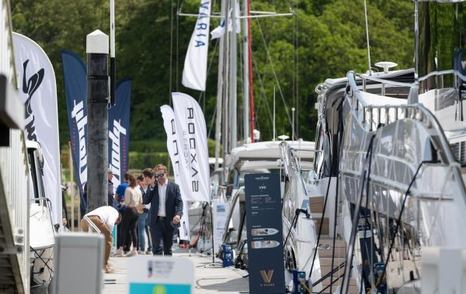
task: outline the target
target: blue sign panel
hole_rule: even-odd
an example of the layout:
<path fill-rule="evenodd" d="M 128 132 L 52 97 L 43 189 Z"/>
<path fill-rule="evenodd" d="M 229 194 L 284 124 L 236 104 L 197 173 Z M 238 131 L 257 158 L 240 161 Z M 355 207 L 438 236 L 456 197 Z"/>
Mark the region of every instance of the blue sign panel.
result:
<path fill-rule="evenodd" d="M 129 293 L 142 294 L 190 294 L 192 293 L 191 289 L 191 285 L 187 285 L 165 284 L 161 284 L 131 283 L 129 286 Z"/>
<path fill-rule="evenodd" d="M 280 178 L 278 174 L 250 174 L 245 176 L 246 213 L 247 219 L 248 255 L 249 279 L 249 287 L 250 293 L 284 293 L 285 289 L 283 255 L 282 213 L 282 207 L 280 191 Z"/>

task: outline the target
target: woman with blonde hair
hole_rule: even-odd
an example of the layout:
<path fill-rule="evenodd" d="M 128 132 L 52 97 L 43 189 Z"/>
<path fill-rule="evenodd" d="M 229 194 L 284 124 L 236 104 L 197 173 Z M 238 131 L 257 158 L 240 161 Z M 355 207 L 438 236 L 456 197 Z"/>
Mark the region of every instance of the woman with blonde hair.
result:
<path fill-rule="evenodd" d="M 126 207 L 123 218 L 122 228 L 123 238 L 123 248 L 125 252 L 129 253 L 125 256 L 132 256 L 137 255 L 137 238 L 136 225 L 138 217 L 141 212 L 142 206 L 142 194 L 140 190 L 137 185 L 137 180 L 133 175 L 129 175 L 129 182 L 128 187 L 125 191 L 124 203 Z M 130 252 L 131 244 L 133 245 L 133 249 Z"/>

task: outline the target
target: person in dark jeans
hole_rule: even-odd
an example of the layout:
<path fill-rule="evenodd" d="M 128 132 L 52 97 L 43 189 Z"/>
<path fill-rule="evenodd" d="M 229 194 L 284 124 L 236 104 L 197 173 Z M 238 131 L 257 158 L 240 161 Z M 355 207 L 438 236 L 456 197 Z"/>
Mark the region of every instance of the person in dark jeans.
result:
<path fill-rule="evenodd" d="M 110 206 L 114 206 L 114 188 L 112 180 L 113 178 L 113 173 L 111 169 L 108 169 L 107 174 L 108 189 L 107 200 L 107 205 Z"/>
<path fill-rule="evenodd" d="M 138 216 L 138 218 L 136 226 L 137 230 L 138 246 L 137 251 L 138 249 L 138 254 L 145 254 L 145 239 L 146 241 L 145 235 L 145 231 L 146 221 L 148 213 L 148 209 L 144 208 L 143 213 Z M 142 175 L 137 176 L 138 188 L 140 189 L 142 196 L 145 192 L 144 187 L 145 187 L 144 182 L 144 176 Z"/>
<path fill-rule="evenodd" d="M 136 226 L 137 221 L 139 216 L 143 211 L 142 200 L 142 194 L 140 190 L 137 185 L 136 177 L 129 175 L 129 184 L 125 192 L 125 198 L 124 202 L 126 209 L 123 218 L 122 230 L 123 240 L 123 249 L 125 252 L 129 252 L 127 256 L 131 256 L 138 255 L 137 249 L 138 245 Z M 133 247 L 131 251 L 131 243 Z"/>
<path fill-rule="evenodd" d="M 82 218 L 87 212 L 88 203 L 87 190 L 87 182 L 85 182 L 83 186 L 83 192 L 80 199 L 80 214 Z"/>
<path fill-rule="evenodd" d="M 122 230 L 126 208 L 124 204 L 124 197 L 127 186 L 128 188 L 128 183 L 130 174 L 126 173 L 124 177 L 124 182 L 123 182 L 119 185 L 118 186 L 115 193 L 115 197 L 116 207 L 123 217 L 121 222 L 117 227 L 117 250 L 115 254 L 115 256 L 123 256 L 124 252 L 123 251 L 123 237 Z"/>
<path fill-rule="evenodd" d="M 140 235 L 144 235 L 144 231 L 147 236 L 148 236 L 147 241 L 148 246 L 146 254 L 152 254 L 152 239 L 150 229 L 150 204 L 146 204 L 144 208 L 144 213 L 145 217 L 144 222 L 144 228 L 138 227 L 139 233 Z M 151 191 L 154 187 L 155 183 L 155 179 L 153 171 L 150 167 L 143 170 L 143 180 L 140 185 L 141 187 L 142 195 Z"/>
<path fill-rule="evenodd" d="M 183 203 L 181 198 L 179 186 L 176 184 L 168 181 L 168 170 L 164 165 L 160 164 L 155 167 L 155 174 L 157 181 L 157 186 L 152 190 L 144 195 L 143 200 L 144 204 L 151 204 L 150 211 L 150 220 L 152 237 L 153 251 L 153 255 L 172 255 L 173 233 L 176 227 L 179 225 L 183 209 Z M 163 242 L 163 248 L 159 245 Z"/>

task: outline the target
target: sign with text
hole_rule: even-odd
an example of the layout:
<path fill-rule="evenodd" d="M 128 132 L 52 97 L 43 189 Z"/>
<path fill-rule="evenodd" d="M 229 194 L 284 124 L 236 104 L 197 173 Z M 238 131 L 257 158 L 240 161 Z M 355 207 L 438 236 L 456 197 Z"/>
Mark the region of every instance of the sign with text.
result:
<path fill-rule="evenodd" d="M 129 294 L 188 294 L 192 293 L 192 286 L 194 282 L 194 270 L 192 262 L 188 258 L 161 256 L 137 256 L 128 259 L 128 280 Z"/>
<path fill-rule="evenodd" d="M 212 202 L 213 220 L 214 250 L 218 251 L 223 241 L 223 233 L 225 232 L 225 228 L 227 216 L 227 213 L 229 209 L 229 204 L 222 200 L 213 200 Z"/>
<path fill-rule="evenodd" d="M 283 254 L 282 209 L 280 190 L 280 178 L 278 174 L 250 174 L 245 176 L 245 184 L 248 250 L 249 282 L 250 293 L 285 293 Z"/>

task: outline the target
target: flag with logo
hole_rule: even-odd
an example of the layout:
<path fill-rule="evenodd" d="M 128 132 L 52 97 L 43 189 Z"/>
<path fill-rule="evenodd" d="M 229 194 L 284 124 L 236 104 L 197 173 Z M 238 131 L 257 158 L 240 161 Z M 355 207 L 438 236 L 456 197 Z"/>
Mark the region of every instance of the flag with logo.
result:
<path fill-rule="evenodd" d="M 113 186 L 116 187 L 121 183 L 124 176 L 128 169 L 128 158 L 130 129 L 130 113 L 132 82 L 129 78 L 118 82 L 116 90 L 116 100 L 109 110 L 108 117 L 108 130 L 109 134 L 108 143 L 108 151 L 109 167 L 113 173 Z"/>
<path fill-rule="evenodd" d="M 209 32 L 210 20 L 211 0 L 201 0 L 199 11 L 199 15 L 190 41 L 185 59 L 182 80 L 182 84 L 186 87 L 205 92 L 207 72 L 207 58 L 208 54 Z"/>
<path fill-rule="evenodd" d="M 180 153 L 179 143 L 176 125 L 175 120 L 175 116 L 172 108 L 168 105 L 164 105 L 160 108 L 162 115 L 164 128 L 167 136 L 167 149 L 172 163 L 175 181 L 180 187 L 180 192 L 183 202 L 183 215 L 180 221 L 180 240 L 190 240 L 190 232 L 188 212 L 188 208 L 189 202 L 184 198 L 189 194 L 189 190 L 186 189 L 187 185 L 183 184 L 183 180 L 180 176 Z"/>
<path fill-rule="evenodd" d="M 87 147 L 86 143 L 87 135 L 87 92 L 86 67 L 79 56 L 75 53 L 67 50 L 62 50 L 61 53 L 63 72 L 68 119 L 68 124 L 70 132 L 70 141 L 75 177 L 81 197 L 84 191 L 84 185 L 87 181 Z"/>
<path fill-rule="evenodd" d="M 52 215 L 54 224 L 61 224 L 62 214 L 61 176 L 60 163 L 59 137 L 58 120 L 57 97 L 55 73 L 51 63 L 47 55 L 39 45 L 28 37 L 17 33 L 13 33 L 13 43 L 15 59 L 15 63 L 18 74 L 19 92 L 25 107 L 25 136 L 27 140 L 37 141 L 40 145 L 44 160 L 43 177 L 45 196 L 50 199 L 52 206 Z"/>
<path fill-rule="evenodd" d="M 182 185 L 184 185 L 184 190 L 186 191 L 185 200 L 190 201 L 201 201 L 210 202 L 210 197 L 209 181 L 210 173 L 208 159 L 208 150 L 206 125 L 203 112 L 196 100 L 190 96 L 183 93 L 173 92 L 172 97 L 177 137 L 178 142 L 179 170 Z"/>

